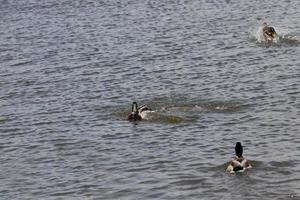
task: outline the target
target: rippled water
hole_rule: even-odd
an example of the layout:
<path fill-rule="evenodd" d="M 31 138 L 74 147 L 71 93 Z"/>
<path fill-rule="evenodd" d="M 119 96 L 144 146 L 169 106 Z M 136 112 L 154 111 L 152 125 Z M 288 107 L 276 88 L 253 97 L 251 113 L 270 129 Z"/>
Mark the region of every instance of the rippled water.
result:
<path fill-rule="evenodd" d="M 300 51 L 299 38 L 300 34 L 299 17 L 300 1 L 217 1 L 148 1 L 126 0 L 122 1 L 20 0 L 1 0 L 0 5 L 0 155 L 0 199 L 203 199 L 300 199 L 300 120 L 299 59 Z M 244 153 L 252 162 L 253 168 L 242 174 L 225 174 L 225 166 L 234 154 L 234 144 L 240 140 L 244 146 Z M 132 101 L 148 105 L 157 112 L 148 120 L 133 124 L 126 120 Z M 279 43 L 260 43 L 256 37 L 257 30 L 264 21 L 275 27 L 280 36 Z"/>

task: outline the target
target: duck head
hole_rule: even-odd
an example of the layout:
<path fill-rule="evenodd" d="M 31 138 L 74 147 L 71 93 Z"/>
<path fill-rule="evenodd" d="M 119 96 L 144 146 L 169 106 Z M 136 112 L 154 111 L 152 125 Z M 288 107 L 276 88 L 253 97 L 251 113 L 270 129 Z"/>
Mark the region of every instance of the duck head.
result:
<path fill-rule="evenodd" d="M 138 106 L 136 102 L 133 102 L 132 105 L 132 113 L 128 116 L 128 120 L 131 121 L 137 121 L 142 120 L 142 119 L 139 113 Z"/>
<path fill-rule="evenodd" d="M 241 143 L 239 142 L 237 142 L 235 148 L 235 152 L 237 157 L 242 157 L 243 153 L 243 147 Z"/>

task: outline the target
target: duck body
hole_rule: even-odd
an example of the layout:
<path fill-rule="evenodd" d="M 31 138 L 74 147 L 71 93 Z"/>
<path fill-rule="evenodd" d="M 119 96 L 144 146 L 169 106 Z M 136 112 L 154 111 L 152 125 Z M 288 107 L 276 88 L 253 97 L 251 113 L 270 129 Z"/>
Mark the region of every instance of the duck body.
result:
<path fill-rule="evenodd" d="M 278 35 L 274 28 L 275 27 L 270 26 L 266 23 L 264 23 L 262 29 L 262 33 L 265 41 L 270 42 L 271 42 L 278 37 Z"/>
<path fill-rule="evenodd" d="M 142 118 L 139 114 L 138 112 L 133 112 L 128 116 L 128 120 L 131 121 L 141 121 L 142 119 Z"/>
<path fill-rule="evenodd" d="M 232 159 L 227 168 L 226 171 L 230 173 L 240 172 L 244 172 L 246 169 L 251 168 L 251 166 L 246 158 L 242 157 L 236 157 Z"/>
<path fill-rule="evenodd" d="M 145 105 L 142 105 L 142 106 L 138 108 L 138 112 L 142 119 L 147 119 L 147 115 L 150 113 L 153 113 L 154 111 L 152 109 Z"/>

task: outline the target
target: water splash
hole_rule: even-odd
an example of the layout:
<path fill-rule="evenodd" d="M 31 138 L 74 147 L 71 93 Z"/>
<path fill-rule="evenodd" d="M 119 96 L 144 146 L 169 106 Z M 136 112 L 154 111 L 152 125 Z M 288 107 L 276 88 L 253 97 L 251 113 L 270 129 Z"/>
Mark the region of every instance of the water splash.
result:
<path fill-rule="evenodd" d="M 193 101 L 185 99 L 177 99 L 177 100 L 166 98 L 151 100 L 147 104 L 154 112 L 147 113 L 144 121 L 159 123 L 171 123 L 194 122 L 200 118 L 207 113 L 221 113 L 226 114 L 238 112 L 243 109 L 247 106 L 241 102 L 235 101 L 211 101 L 201 100 Z M 122 120 L 126 119 L 130 111 L 129 107 L 118 107 L 108 111 L 115 117 Z"/>
<path fill-rule="evenodd" d="M 264 44 L 269 46 L 272 45 L 278 45 L 278 46 L 286 44 L 291 46 L 294 45 L 298 45 L 300 40 L 299 40 L 297 36 L 292 34 L 289 30 L 283 29 L 273 26 L 278 36 L 276 37 L 272 40 L 271 41 L 266 39 L 263 35 L 263 26 L 260 26 L 257 30 L 250 33 L 251 35 L 258 44 Z"/>

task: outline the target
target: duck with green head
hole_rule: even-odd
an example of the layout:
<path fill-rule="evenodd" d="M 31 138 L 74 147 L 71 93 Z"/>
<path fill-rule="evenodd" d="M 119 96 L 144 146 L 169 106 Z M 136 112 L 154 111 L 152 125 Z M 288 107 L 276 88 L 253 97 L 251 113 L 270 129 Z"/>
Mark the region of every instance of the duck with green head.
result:
<path fill-rule="evenodd" d="M 148 108 L 146 105 L 142 105 L 141 107 L 138 107 L 138 104 L 135 102 L 133 102 L 132 105 L 132 111 L 130 115 L 128 116 L 128 120 L 131 121 L 139 121 L 143 119 L 146 119 L 146 115 L 150 112 L 155 112 L 151 110 L 153 109 Z"/>
<path fill-rule="evenodd" d="M 243 172 L 247 169 L 252 167 L 251 166 L 248 160 L 244 157 L 243 156 L 243 147 L 241 143 L 239 142 L 237 142 L 235 148 L 235 152 L 236 156 L 231 160 L 226 170 L 227 171 L 231 173 L 239 172 Z"/>

